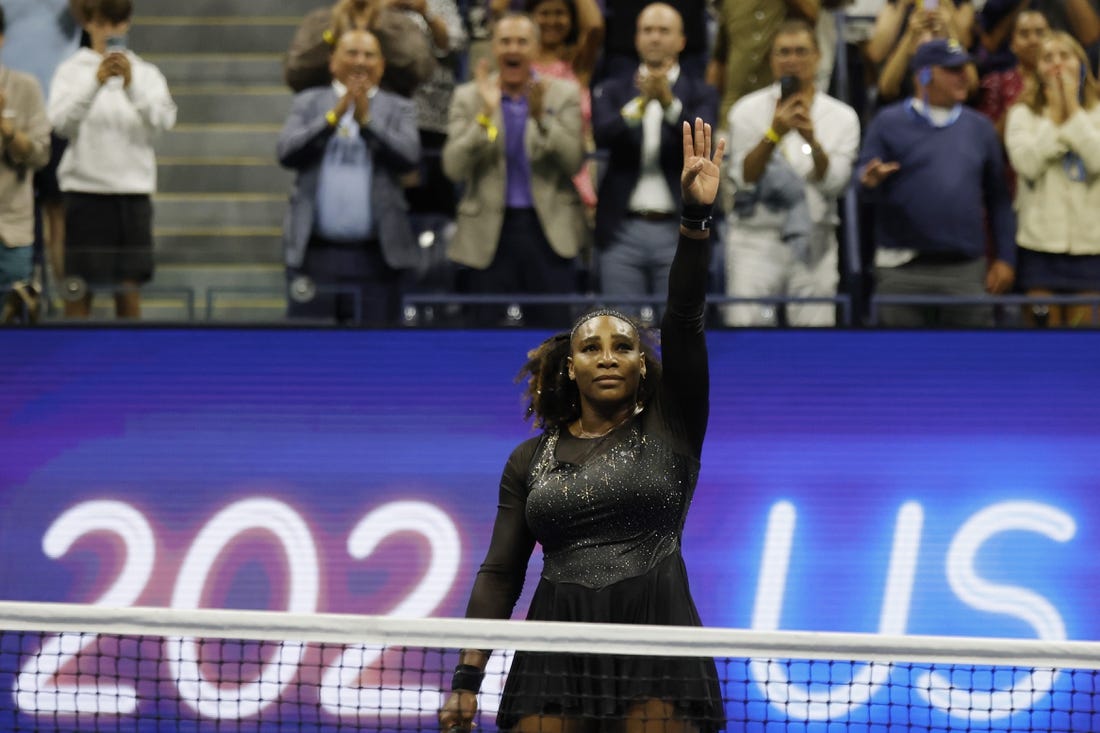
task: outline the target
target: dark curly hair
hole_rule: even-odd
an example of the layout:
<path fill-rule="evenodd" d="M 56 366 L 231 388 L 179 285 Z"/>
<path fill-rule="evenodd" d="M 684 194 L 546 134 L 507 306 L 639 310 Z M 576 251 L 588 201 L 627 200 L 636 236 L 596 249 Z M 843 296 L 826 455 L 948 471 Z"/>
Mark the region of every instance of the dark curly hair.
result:
<path fill-rule="evenodd" d="M 597 309 L 586 313 L 578 318 L 571 330 L 553 335 L 528 352 L 527 359 L 514 380 L 518 383 L 527 380 L 524 395 L 526 401 L 525 420 L 534 416 L 537 428 L 563 427 L 580 416 L 580 400 L 577 385 L 568 375 L 568 359 L 572 352 L 572 334 L 581 323 L 600 315 L 610 315 L 625 321 L 633 327 L 639 339 L 646 365 L 646 377 L 640 382 L 637 398 L 639 404 L 646 405 L 655 393 L 661 378 L 661 363 L 658 356 L 659 342 L 656 331 L 642 327 L 631 318 L 617 311 L 606 309 Z"/>

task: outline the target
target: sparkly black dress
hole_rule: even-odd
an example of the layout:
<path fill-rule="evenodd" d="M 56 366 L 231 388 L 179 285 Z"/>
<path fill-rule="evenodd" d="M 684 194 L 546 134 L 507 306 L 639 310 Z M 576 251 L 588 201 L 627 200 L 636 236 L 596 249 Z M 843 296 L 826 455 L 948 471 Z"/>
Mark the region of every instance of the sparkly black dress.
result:
<path fill-rule="evenodd" d="M 502 477 L 498 512 L 488 553 L 475 582 L 467 612 L 468 617 L 508 618 L 521 591 L 528 561 L 536 541 L 543 546 L 544 568 L 527 617 L 535 620 L 701 626 L 680 551 L 683 526 L 697 480 L 708 411 L 709 382 L 704 327 L 705 292 L 710 243 L 681 237 L 671 272 L 668 304 L 661 326 L 662 384 L 645 409 L 603 438 L 581 439 L 553 428 L 521 444 L 509 458 Z M 503 731 L 525 716 L 539 713 L 588 718 L 620 718 L 632 701 L 654 699 L 670 701 L 704 733 L 722 729 L 724 716 L 714 660 L 702 658 L 667 658 L 518 652 L 514 659 L 496 720 Z"/>

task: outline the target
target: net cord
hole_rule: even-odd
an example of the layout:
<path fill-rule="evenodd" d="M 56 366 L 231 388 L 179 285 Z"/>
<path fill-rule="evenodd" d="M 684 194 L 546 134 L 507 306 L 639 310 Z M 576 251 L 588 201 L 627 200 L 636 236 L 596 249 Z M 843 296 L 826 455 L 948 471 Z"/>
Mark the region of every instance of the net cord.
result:
<path fill-rule="evenodd" d="M 0 601 L 0 629 L 15 631 L 100 633 L 124 636 L 162 636 L 321 643 L 440 648 L 469 648 L 658 656 L 692 656 L 785 659 L 838 659 L 865 662 L 1031 666 L 1058 669 L 1100 669 L 1100 642 L 915 635 L 898 636 L 863 633 L 796 631 L 768 631 L 741 629 L 442 618 L 407 619 L 383 616 L 323 613 L 307 614 L 273 611 L 136 607 L 115 608 L 83 604 Z"/>

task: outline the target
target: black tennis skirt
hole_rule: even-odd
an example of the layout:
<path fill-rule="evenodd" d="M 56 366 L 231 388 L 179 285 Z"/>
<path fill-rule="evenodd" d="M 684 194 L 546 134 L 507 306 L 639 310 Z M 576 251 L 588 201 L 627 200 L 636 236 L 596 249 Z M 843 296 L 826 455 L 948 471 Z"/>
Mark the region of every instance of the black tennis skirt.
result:
<path fill-rule="evenodd" d="M 715 661 L 710 658 L 691 658 L 521 652 L 516 653 L 510 669 L 497 716 L 498 727 L 505 732 L 526 716 L 546 715 L 588 719 L 620 719 L 631 705 L 650 698 L 671 703 L 680 717 L 691 722 L 702 733 L 722 730 L 726 723 Z M 628 578 L 598 590 L 571 583 L 555 583 L 541 579 L 532 599 L 528 620 L 702 626 L 690 593 L 686 570 L 680 553 L 676 551 L 643 576 Z"/>

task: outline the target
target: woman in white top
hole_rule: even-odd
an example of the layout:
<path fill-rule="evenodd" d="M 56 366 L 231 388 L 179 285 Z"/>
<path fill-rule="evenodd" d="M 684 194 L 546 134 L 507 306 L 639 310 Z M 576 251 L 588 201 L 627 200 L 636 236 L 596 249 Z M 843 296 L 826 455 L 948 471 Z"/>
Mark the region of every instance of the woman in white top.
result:
<path fill-rule="evenodd" d="M 65 232 L 66 316 L 81 319 L 90 316 L 93 290 L 113 289 L 116 314 L 121 318 L 140 318 L 140 286 L 153 276 L 153 224 L 152 197 L 156 190 L 156 161 L 153 141 L 157 134 L 174 126 L 178 114 L 162 72 L 125 47 L 133 9 L 132 0 L 84 0 L 84 25 L 92 47 L 81 49 L 59 65 L 51 82 L 47 112 L 56 134 L 69 141 L 58 168 L 58 182 L 64 194 Z"/>
<path fill-rule="evenodd" d="M 1018 215 L 1018 285 L 1029 295 L 1039 297 L 1061 294 L 1100 295 L 1100 112 L 1096 77 L 1091 73 L 1085 52 L 1076 40 L 1065 32 L 1052 32 L 1041 48 L 1038 63 L 1038 82 L 1029 83 L 1017 104 L 1008 113 L 1005 131 L 1006 150 L 1019 178 L 1015 203 Z M 1095 325 L 1098 321 L 1091 305 L 1039 306 L 1028 308 L 1029 321 L 1055 326 Z"/>

